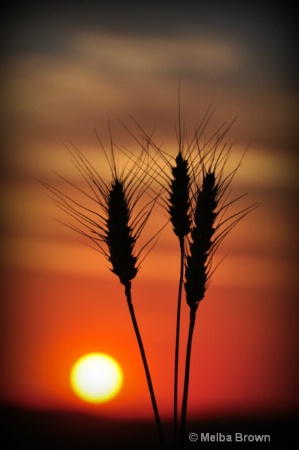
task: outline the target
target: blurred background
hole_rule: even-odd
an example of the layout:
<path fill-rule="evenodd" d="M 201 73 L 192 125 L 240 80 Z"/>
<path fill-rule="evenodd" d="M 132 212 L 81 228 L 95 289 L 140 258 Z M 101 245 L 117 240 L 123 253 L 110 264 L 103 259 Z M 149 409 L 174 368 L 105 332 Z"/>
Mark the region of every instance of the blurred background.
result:
<path fill-rule="evenodd" d="M 51 411 L 85 412 L 113 420 L 152 420 L 152 412 L 140 358 L 121 286 L 101 255 L 82 244 L 85 240 L 53 219 L 67 220 L 55 206 L 39 179 L 63 190 L 63 183 L 57 173 L 80 185 L 81 181 L 64 146 L 71 142 L 87 156 L 104 178 L 109 176 L 95 129 L 109 150 L 108 119 L 111 123 L 113 139 L 117 145 L 137 152 L 138 145 L 122 126 L 122 121 L 137 135 L 131 116 L 149 133 L 154 129 L 154 141 L 171 153 L 177 150 L 175 127 L 178 115 L 178 85 L 180 80 L 182 121 L 191 134 L 211 105 L 215 110 L 207 130 L 208 137 L 221 125 L 237 118 L 227 136 L 227 141 L 233 144 L 232 163 L 234 167 L 248 146 L 244 160 L 232 184 L 233 194 L 249 193 L 240 203 L 240 209 L 258 201 L 260 207 L 242 221 L 224 241 L 217 254 L 217 259 L 226 258 L 216 271 L 204 301 L 200 304 L 194 338 L 190 384 L 189 419 L 238 415 L 289 417 L 296 412 L 298 404 L 297 305 L 298 298 L 297 271 L 298 244 L 297 207 L 297 88 L 295 19 L 286 4 L 265 5 L 240 2 L 210 2 L 132 3 L 100 5 L 95 1 L 47 3 L 11 1 L 6 3 L 2 17 L 1 46 L 1 239 L 1 403 L 9 407 Z M 162 418 L 168 421 L 172 413 L 172 385 L 177 283 L 179 270 L 179 258 L 177 242 L 168 225 L 163 231 L 153 251 L 147 256 L 133 285 L 133 300 L 145 345 Z M 73 394 L 69 381 L 70 368 L 80 356 L 93 351 L 105 352 L 116 358 L 124 370 L 124 387 L 112 402 L 100 405 L 86 405 Z M 165 211 L 158 208 L 148 229 L 149 234 L 166 219 Z M 183 359 L 188 320 L 187 306 L 183 305 L 182 354 Z"/>

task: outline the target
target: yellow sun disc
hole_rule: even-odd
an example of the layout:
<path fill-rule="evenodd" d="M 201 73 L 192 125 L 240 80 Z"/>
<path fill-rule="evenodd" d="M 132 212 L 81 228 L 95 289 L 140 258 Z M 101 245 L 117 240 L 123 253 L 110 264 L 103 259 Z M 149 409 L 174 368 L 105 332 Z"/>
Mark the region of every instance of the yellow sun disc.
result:
<path fill-rule="evenodd" d="M 123 383 L 123 373 L 119 365 L 111 356 L 101 353 L 90 353 L 80 358 L 74 365 L 71 370 L 70 379 L 71 385 L 76 395 L 87 402 L 94 403 L 101 403 L 109 401 L 119 393 Z"/>

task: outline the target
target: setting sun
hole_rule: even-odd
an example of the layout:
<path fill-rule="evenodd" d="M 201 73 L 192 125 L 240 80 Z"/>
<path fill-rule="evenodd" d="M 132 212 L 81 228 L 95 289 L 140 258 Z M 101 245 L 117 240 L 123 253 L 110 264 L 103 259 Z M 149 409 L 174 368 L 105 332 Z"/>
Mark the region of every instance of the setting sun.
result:
<path fill-rule="evenodd" d="M 123 383 L 123 373 L 118 363 L 109 355 L 101 353 L 91 353 L 80 357 L 71 369 L 70 379 L 71 385 L 76 395 L 85 401 L 91 403 L 101 403 L 109 401 L 119 393 Z"/>

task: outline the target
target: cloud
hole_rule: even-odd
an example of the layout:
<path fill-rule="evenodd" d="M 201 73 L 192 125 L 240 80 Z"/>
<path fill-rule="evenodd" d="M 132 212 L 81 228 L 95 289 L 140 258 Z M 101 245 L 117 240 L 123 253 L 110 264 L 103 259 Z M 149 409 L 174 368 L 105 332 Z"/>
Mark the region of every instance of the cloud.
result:
<path fill-rule="evenodd" d="M 76 34 L 73 45 L 77 55 L 93 66 L 96 71 L 98 69 L 118 77 L 135 76 L 137 77 L 141 75 L 147 77 L 166 75 L 170 76 L 174 73 L 176 77 L 179 73 L 191 76 L 205 77 L 209 75 L 218 78 L 229 76 L 244 69 L 244 64 L 246 57 L 246 50 L 237 41 L 212 34 L 193 34 L 171 37 L 154 37 L 142 36 L 138 38 L 129 36 L 113 35 L 91 32 Z"/>

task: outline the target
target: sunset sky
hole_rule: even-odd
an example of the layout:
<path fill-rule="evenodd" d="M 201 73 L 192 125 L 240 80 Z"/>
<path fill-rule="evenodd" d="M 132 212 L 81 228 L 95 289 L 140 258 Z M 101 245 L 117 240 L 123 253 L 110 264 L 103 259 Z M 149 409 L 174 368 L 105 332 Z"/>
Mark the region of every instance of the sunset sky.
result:
<path fill-rule="evenodd" d="M 109 150 L 108 119 L 111 123 L 114 143 L 136 153 L 138 146 L 119 121 L 137 133 L 130 116 L 149 132 L 154 129 L 155 142 L 174 154 L 177 148 L 175 131 L 178 109 L 177 92 L 180 79 L 182 120 L 191 134 L 211 104 L 215 110 L 206 133 L 211 134 L 222 124 L 237 118 L 226 138 L 232 145 L 232 168 L 248 146 L 246 156 L 232 184 L 232 196 L 249 193 L 240 203 L 240 209 L 256 202 L 261 206 L 240 222 L 225 240 L 214 260 L 226 257 L 215 273 L 205 298 L 199 306 L 193 346 L 190 386 L 190 415 L 208 414 L 292 412 L 297 404 L 297 326 L 298 301 L 297 266 L 298 245 L 297 202 L 297 90 L 295 72 L 295 29 L 293 21 L 281 7 L 270 11 L 263 6 L 232 7 L 220 2 L 203 2 L 192 8 L 185 4 L 138 6 L 131 4 L 103 7 L 87 1 L 70 5 L 65 2 L 37 6 L 30 2 L 12 2 L 2 18 L 1 97 L 2 170 L 1 175 L 2 210 L 1 329 L 1 401 L 12 405 L 84 411 L 120 418 L 152 417 L 151 405 L 138 349 L 121 285 L 103 256 L 86 246 L 84 239 L 54 219 L 67 220 L 52 202 L 39 179 L 60 189 L 68 189 L 57 173 L 81 186 L 82 180 L 74 168 L 64 144 L 72 143 L 86 155 L 105 179 L 109 176 L 95 129 Z M 163 417 L 171 417 L 176 302 L 179 262 L 177 241 L 168 225 L 163 231 L 153 250 L 144 260 L 132 287 L 133 299 L 150 366 L 158 403 Z M 107 404 L 90 406 L 75 397 L 69 383 L 70 368 L 81 355 L 96 351 L 111 354 L 124 370 L 124 386 L 117 398 Z M 146 231 L 149 237 L 165 220 L 166 213 L 157 207 Z M 185 347 L 188 319 L 187 306 L 183 303 L 182 355 Z"/>

